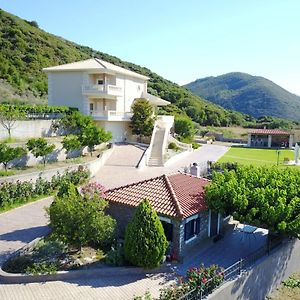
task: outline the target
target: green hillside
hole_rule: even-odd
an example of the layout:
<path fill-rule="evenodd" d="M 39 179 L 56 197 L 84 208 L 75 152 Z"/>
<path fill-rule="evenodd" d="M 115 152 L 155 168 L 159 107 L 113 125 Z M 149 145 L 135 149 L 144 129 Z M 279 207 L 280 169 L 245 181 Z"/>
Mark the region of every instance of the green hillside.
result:
<path fill-rule="evenodd" d="M 241 124 L 244 120 L 245 116 L 235 112 L 230 112 L 203 99 L 197 96 L 176 84 L 171 82 L 152 72 L 148 69 L 131 63 L 122 61 L 116 57 L 74 43 L 57 36 L 48 33 L 38 28 L 38 24 L 33 21 L 30 22 L 17 17 L 0 9 L 0 101 L 7 101 L 13 98 L 19 98 L 32 97 L 30 101 L 38 99 L 38 101 L 45 100 L 47 95 L 47 80 L 46 75 L 42 72 L 42 68 L 72 62 L 89 58 L 94 56 L 125 68 L 138 72 L 151 78 L 148 87 L 149 92 L 170 101 L 173 105 L 167 108 L 169 113 L 186 113 L 196 122 L 203 125 L 225 126 L 231 124 Z"/>
<path fill-rule="evenodd" d="M 215 77 L 209 77 L 197 80 L 184 86 L 194 93 L 208 100 L 225 108 L 234 110 L 257 117 L 264 116 L 271 116 L 300 121 L 300 97 L 293 94 L 285 90 L 271 81 L 265 78 L 251 75 L 244 73 L 230 73 Z"/>

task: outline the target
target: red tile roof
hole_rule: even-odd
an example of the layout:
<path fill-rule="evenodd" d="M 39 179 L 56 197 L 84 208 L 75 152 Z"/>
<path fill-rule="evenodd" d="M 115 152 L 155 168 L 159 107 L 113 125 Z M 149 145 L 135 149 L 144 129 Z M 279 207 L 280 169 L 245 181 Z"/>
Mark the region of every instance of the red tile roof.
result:
<path fill-rule="evenodd" d="M 106 191 L 106 198 L 108 201 L 127 205 L 137 207 L 142 200 L 147 198 L 157 213 L 172 217 L 181 218 L 179 219 L 185 218 L 207 209 L 204 197 L 204 188 L 209 182 L 207 179 L 199 178 L 188 174 L 178 173 L 177 174 L 165 175 L 116 188 Z"/>
<path fill-rule="evenodd" d="M 249 131 L 250 134 L 265 135 L 290 135 L 291 133 L 287 131 L 276 129 L 272 130 L 274 129 L 254 129 Z"/>

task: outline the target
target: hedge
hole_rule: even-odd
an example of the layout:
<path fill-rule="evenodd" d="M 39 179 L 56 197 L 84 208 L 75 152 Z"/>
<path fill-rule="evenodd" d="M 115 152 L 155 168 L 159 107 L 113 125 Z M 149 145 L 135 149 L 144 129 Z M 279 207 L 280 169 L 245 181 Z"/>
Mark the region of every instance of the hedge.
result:
<path fill-rule="evenodd" d="M 40 177 L 35 183 L 31 181 L 26 181 L 22 182 L 18 181 L 13 183 L 11 182 L 6 182 L 0 183 L 0 211 L 12 207 L 17 204 L 25 203 L 42 196 L 48 196 L 52 194 L 56 191 L 63 185 L 67 183 L 73 183 L 74 185 L 78 185 L 84 183 L 89 177 L 89 171 L 83 170 L 77 170 L 73 171 L 67 172 L 61 175 L 60 174 L 54 175 L 50 181 L 48 181 Z"/>

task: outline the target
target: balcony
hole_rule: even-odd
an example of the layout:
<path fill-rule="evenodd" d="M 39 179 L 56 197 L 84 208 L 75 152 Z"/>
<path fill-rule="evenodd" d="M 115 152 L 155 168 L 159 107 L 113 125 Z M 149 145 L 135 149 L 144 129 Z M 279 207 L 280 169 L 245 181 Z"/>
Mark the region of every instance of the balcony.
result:
<path fill-rule="evenodd" d="M 114 85 L 104 85 L 97 84 L 99 85 L 83 85 L 82 88 L 82 92 L 84 95 L 95 96 L 99 96 L 103 97 L 108 96 L 116 97 L 118 96 L 122 96 L 123 90 L 122 88 Z"/>
<path fill-rule="evenodd" d="M 94 120 L 115 121 L 130 121 L 132 116 L 132 113 L 128 112 L 124 112 L 110 111 L 112 110 L 106 111 L 100 111 L 92 110 L 94 111 L 90 111 L 90 115 L 92 116 Z"/>

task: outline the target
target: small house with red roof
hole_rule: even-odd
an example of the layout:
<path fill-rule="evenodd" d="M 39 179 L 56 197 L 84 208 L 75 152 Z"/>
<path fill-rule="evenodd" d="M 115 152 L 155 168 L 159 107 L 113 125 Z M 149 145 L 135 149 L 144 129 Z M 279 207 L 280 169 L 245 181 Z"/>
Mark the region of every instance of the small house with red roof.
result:
<path fill-rule="evenodd" d="M 287 147 L 291 148 L 293 147 L 294 139 L 294 134 L 290 132 L 278 129 L 255 129 L 248 132 L 248 147 L 263 147 L 267 148 L 276 147 Z"/>
<path fill-rule="evenodd" d="M 170 175 L 164 175 L 113 189 L 106 191 L 106 198 L 109 202 L 108 213 L 117 220 L 119 237 L 124 237 L 125 229 L 128 223 L 133 216 L 136 208 L 142 200 L 147 198 L 153 208 L 157 213 L 162 223 L 169 244 L 168 253 L 179 259 L 182 258 L 190 247 L 203 240 L 216 235 L 219 233 L 222 221 L 220 214 L 215 214 L 209 210 L 205 201 L 205 195 L 204 190 L 209 181 L 205 179 L 182 173 L 178 173 Z"/>

